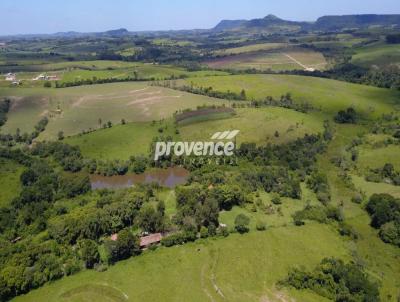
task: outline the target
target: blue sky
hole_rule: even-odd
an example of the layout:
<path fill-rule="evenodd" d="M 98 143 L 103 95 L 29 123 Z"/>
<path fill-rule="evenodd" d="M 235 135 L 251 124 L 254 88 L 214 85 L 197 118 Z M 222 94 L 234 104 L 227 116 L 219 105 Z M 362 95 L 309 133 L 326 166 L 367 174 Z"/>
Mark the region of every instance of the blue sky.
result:
<path fill-rule="evenodd" d="M 27 33 L 52 33 L 62 31 L 77 31 L 86 32 L 101 31 L 123 27 L 133 31 L 145 30 L 209 28 L 214 26 L 222 19 L 248 19 L 262 17 L 269 14 L 274 14 L 285 19 L 311 21 L 322 15 L 333 14 L 359 14 L 368 13 L 391 14 L 400 13 L 400 0 L 258 0 L 140 0 L 16 0 L 0 0 L 0 35 Z"/>

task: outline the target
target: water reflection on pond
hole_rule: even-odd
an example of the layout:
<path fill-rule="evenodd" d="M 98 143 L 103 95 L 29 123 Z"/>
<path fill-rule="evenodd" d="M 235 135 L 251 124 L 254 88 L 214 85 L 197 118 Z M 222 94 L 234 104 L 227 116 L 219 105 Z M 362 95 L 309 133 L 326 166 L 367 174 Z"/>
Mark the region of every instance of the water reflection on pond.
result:
<path fill-rule="evenodd" d="M 189 173 L 186 169 L 179 167 L 172 167 L 174 168 L 152 170 L 141 174 L 131 174 L 111 176 L 91 175 L 90 180 L 92 189 L 101 189 L 105 188 L 114 189 L 131 187 L 135 184 L 144 183 L 150 183 L 155 182 L 162 186 L 172 188 L 178 185 L 186 183 Z"/>

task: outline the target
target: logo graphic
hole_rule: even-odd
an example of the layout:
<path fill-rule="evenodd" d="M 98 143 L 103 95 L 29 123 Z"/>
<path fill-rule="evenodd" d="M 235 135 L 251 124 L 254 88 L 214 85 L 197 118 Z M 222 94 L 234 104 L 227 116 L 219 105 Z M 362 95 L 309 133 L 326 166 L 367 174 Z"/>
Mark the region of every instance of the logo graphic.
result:
<path fill-rule="evenodd" d="M 231 141 L 236 137 L 240 131 L 238 130 L 228 131 L 218 132 L 214 133 L 211 137 L 211 141 L 203 142 L 199 141 L 195 142 L 157 142 L 155 147 L 155 151 L 154 160 L 157 161 L 160 157 L 165 156 L 169 156 L 172 151 L 175 156 L 188 156 L 192 155 L 197 156 L 232 156 L 236 147 L 236 143 Z"/>

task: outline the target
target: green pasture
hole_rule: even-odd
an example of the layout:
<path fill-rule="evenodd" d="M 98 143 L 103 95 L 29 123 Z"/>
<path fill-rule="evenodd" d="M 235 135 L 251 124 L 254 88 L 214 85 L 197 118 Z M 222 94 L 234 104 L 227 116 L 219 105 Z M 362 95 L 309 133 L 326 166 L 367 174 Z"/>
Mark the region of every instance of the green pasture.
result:
<path fill-rule="evenodd" d="M 229 115 L 214 114 L 190 118 L 182 124 L 175 126 L 171 119 L 161 122 L 136 122 L 113 126 L 112 128 L 102 129 L 86 134 L 72 136 L 65 139 L 66 143 L 79 146 L 85 157 L 100 159 L 127 159 L 131 156 L 140 154 L 147 155 L 150 149 L 150 145 L 154 137 L 164 135 L 176 136 L 185 141 L 207 141 L 216 131 L 237 130 L 241 131 L 237 138 L 237 143 L 254 142 L 260 145 L 268 143 L 278 144 L 293 140 L 306 134 L 318 133 L 323 131 L 322 120 L 318 115 L 310 115 L 286 109 L 274 107 L 254 109 L 254 108 L 236 109 L 237 114 L 233 116 Z M 176 134 L 176 128 L 179 129 L 179 135 Z M 274 136 L 277 130 L 280 136 Z"/>
<path fill-rule="evenodd" d="M 357 162 L 359 167 L 362 171 L 366 172 L 370 169 L 382 168 L 385 164 L 389 163 L 393 164 L 395 170 L 400 171 L 400 160 L 399 156 L 400 152 L 400 146 L 396 145 L 383 146 L 378 148 L 374 148 L 367 145 L 363 145 L 357 148 L 359 155 Z"/>
<path fill-rule="evenodd" d="M 305 183 L 301 183 L 302 193 L 302 200 L 298 200 L 289 198 L 281 198 L 281 204 L 275 205 L 271 202 L 272 195 L 263 191 L 258 192 L 258 197 L 254 196 L 253 203 L 245 205 L 244 207 L 235 206 L 230 211 L 221 211 L 219 218 L 220 223 L 225 224 L 230 231 L 234 231 L 234 222 L 237 215 L 244 214 L 250 218 L 250 224 L 249 226 L 250 230 L 256 231 L 256 225 L 258 221 L 262 221 L 266 223 L 267 229 L 280 227 L 284 227 L 293 225 L 292 215 L 297 211 L 303 210 L 307 204 L 312 205 L 321 205 L 316 198 L 315 194 L 306 187 Z M 268 211 L 272 208 L 272 212 Z"/>
<path fill-rule="evenodd" d="M 331 158 L 335 156 L 341 156 L 345 151 L 345 146 L 348 146 L 354 138 L 366 131 L 365 126 L 359 125 L 336 125 L 334 138 L 328 146 L 326 153 L 319 157 L 317 165 L 318 171 L 326 173 L 331 193 L 331 205 L 340 206 L 346 223 L 350 224 L 358 235 L 358 239 L 354 241 L 347 241 L 347 248 L 351 254 L 354 261 L 363 265 L 370 276 L 374 281 L 381 285 L 380 291 L 382 301 L 396 301 L 400 284 L 398 277 L 400 273 L 400 263 L 398 260 L 400 256 L 400 251 L 397 247 L 384 243 L 378 236 L 377 231 L 370 226 L 370 219 L 367 213 L 363 208 L 363 204 L 359 205 L 350 200 L 356 190 L 365 193 L 365 198 L 369 198 L 373 193 L 387 193 L 400 198 L 400 187 L 396 187 L 388 184 L 366 182 L 363 177 L 349 173 L 350 178 L 354 188 L 348 186 L 345 181 L 339 169 L 331 162 Z"/>
<path fill-rule="evenodd" d="M 20 189 L 20 176 L 24 170 L 23 166 L 20 165 L 8 159 L 0 158 L 0 207 L 4 206 L 8 206 L 12 199 L 18 196 Z"/>
<path fill-rule="evenodd" d="M 368 198 L 372 195 L 376 193 L 377 194 L 385 193 L 389 194 L 398 198 L 400 198 L 400 187 L 385 183 L 379 183 L 369 182 L 365 180 L 364 176 L 352 175 L 352 180 L 356 187 L 357 188 L 361 191 L 365 193 Z"/>
<path fill-rule="evenodd" d="M 352 58 L 352 63 L 363 66 L 370 66 L 374 65 L 380 67 L 393 64 L 400 66 L 400 44 L 385 44 L 380 42 L 379 43 L 372 44 L 358 48 L 356 48 L 356 54 Z"/>
<path fill-rule="evenodd" d="M 267 70 L 304 70 L 306 65 L 307 68 L 322 69 L 326 66 L 326 61 L 321 53 L 310 50 L 288 48 L 287 49 L 272 51 L 261 51 L 249 53 L 244 52 L 233 55 L 213 59 L 205 63 L 210 67 L 220 69 L 235 69 L 242 70 L 246 69 Z"/>
<path fill-rule="evenodd" d="M 158 122 L 154 123 L 148 122 L 134 123 L 130 123 L 123 125 L 116 125 L 111 128 L 104 129 L 100 129 L 88 134 L 73 136 L 65 139 L 65 143 L 73 145 L 79 146 L 82 153 L 85 157 L 105 160 L 108 159 L 118 159 L 127 160 L 130 156 L 139 155 L 143 155 L 148 156 L 152 139 L 161 135 L 168 136 L 166 135 L 175 136 L 174 124 L 170 121 L 167 122 Z"/>
<path fill-rule="evenodd" d="M 284 48 L 288 46 L 286 43 L 261 43 L 259 44 L 252 44 L 244 46 L 230 48 L 222 49 L 217 50 L 212 53 L 215 55 L 232 55 L 251 52 L 266 50 L 270 50 Z"/>
<path fill-rule="evenodd" d="M 187 79 L 188 83 L 192 82 L 196 86 L 211 87 L 215 90 L 222 91 L 233 91 L 239 93 L 244 88 L 248 99 L 263 99 L 268 96 L 272 96 L 278 98 L 282 95 L 290 92 L 296 102 L 306 102 L 323 111 L 332 115 L 337 113 L 337 111 L 353 106 L 359 113 L 365 116 L 377 117 L 384 113 L 388 113 L 399 109 L 399 101 L 400 93 L 395 91 L 391 90 L 327 79 L 311 77 L 288 75 L 239 75 L 235 76 L 207 77 Z"/>
<path fill-rule="evenodd" d="M 241 108 L 235 109 L 236 113 L 233 117 L 220 119 L 214 119 L 193 123 L 187 125 L 179 126 L 181 136 L 184 140 L 203 141 L 209 139 L 216 131 L 241 130 L 237 138 L 237 143 L 252 142 L 262 145 L 269 143 L 273 143 L 277 144 L 293 140 L 306 134 L 318 133 L 323 131 L 322 122 L 321 118 L 317 115 L 311 115 L 302 113 L 287 109 L 275 107 L 270 107 L 266 108 Z M 278 136 L 274 136 L 276 131 L 278 131 Z"/>
<path fill-rule="evenodd" d="M 212 297 L 213 301 L 259 301 L 268 297 L 274 301 L 279 301 L 278 296 L 282 295 L 309 301 L 322 301 L 319 297 L 307 291 L 302 292 L 279 290 L 275 288 L 276 282 L 284 278 L 291 266 L 302 266 L 311 269 L 324 257 L 333 256 L 349 259 L 345 244 L 329 226 L 311 223 L 301 227 L 272 228 L 264 232 L 251 232 L 245 235 L 234 234 L 225 239 L 211 240 L 202 240 L 198 242 L 170 248 L 161 248 L 153 252 L 145 252 L 143 255 L 119 262 L 105 272 L 87 271 L 46 285 L 25 295 L 16 298 L 15 301 L 40 301 L 44 299 L 48 301 L 105 301 L 207 301 Z M 224 298 L 215 289 L 217 285 Z"/>
<path fill-rule="evenodd" d="M 40 135 L 39 139 L 55 139 L 59 131 L 63 131 L 65 136 L 75 135 L 85 131 L 97 129 L 109 121 L 115 124 L 119 124 L 123 118 L 127 122 L 144 122 L 169 118 L 178 110 L 190 108 L 194 109 L 198 106 L 205 105 L 222 105 L 225 101 L 154 86 L 150 86 L 144 82 L 128 82 L 99 85 L 82 86 L 58 89 L 35 88 L 29 89 L 12 89 L 8 88 L 0 89 L 0 98 L 7 96 L 13 99 L 7 122 L 0 130 L 4 133 L 14 133 L 18 127 L 22 131 L 31 132 L 35 124 L 44 116 L 48 116 L 50 120 L 45 132 Z"/>

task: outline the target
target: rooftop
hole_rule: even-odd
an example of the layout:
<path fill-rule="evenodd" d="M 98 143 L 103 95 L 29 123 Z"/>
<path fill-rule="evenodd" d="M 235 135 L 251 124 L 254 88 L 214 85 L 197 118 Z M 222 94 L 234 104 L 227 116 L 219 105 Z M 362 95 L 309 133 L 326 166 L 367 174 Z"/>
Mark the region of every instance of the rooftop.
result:
<path fill-rule="evenodd" d="M 146 236 L 140 238 L 140 247 L 145 247 L 151 245 L 151 244 L 160 242 L 162 238 L 162 234 L 160 233 L 157 233 L 153 234 Z"/>

